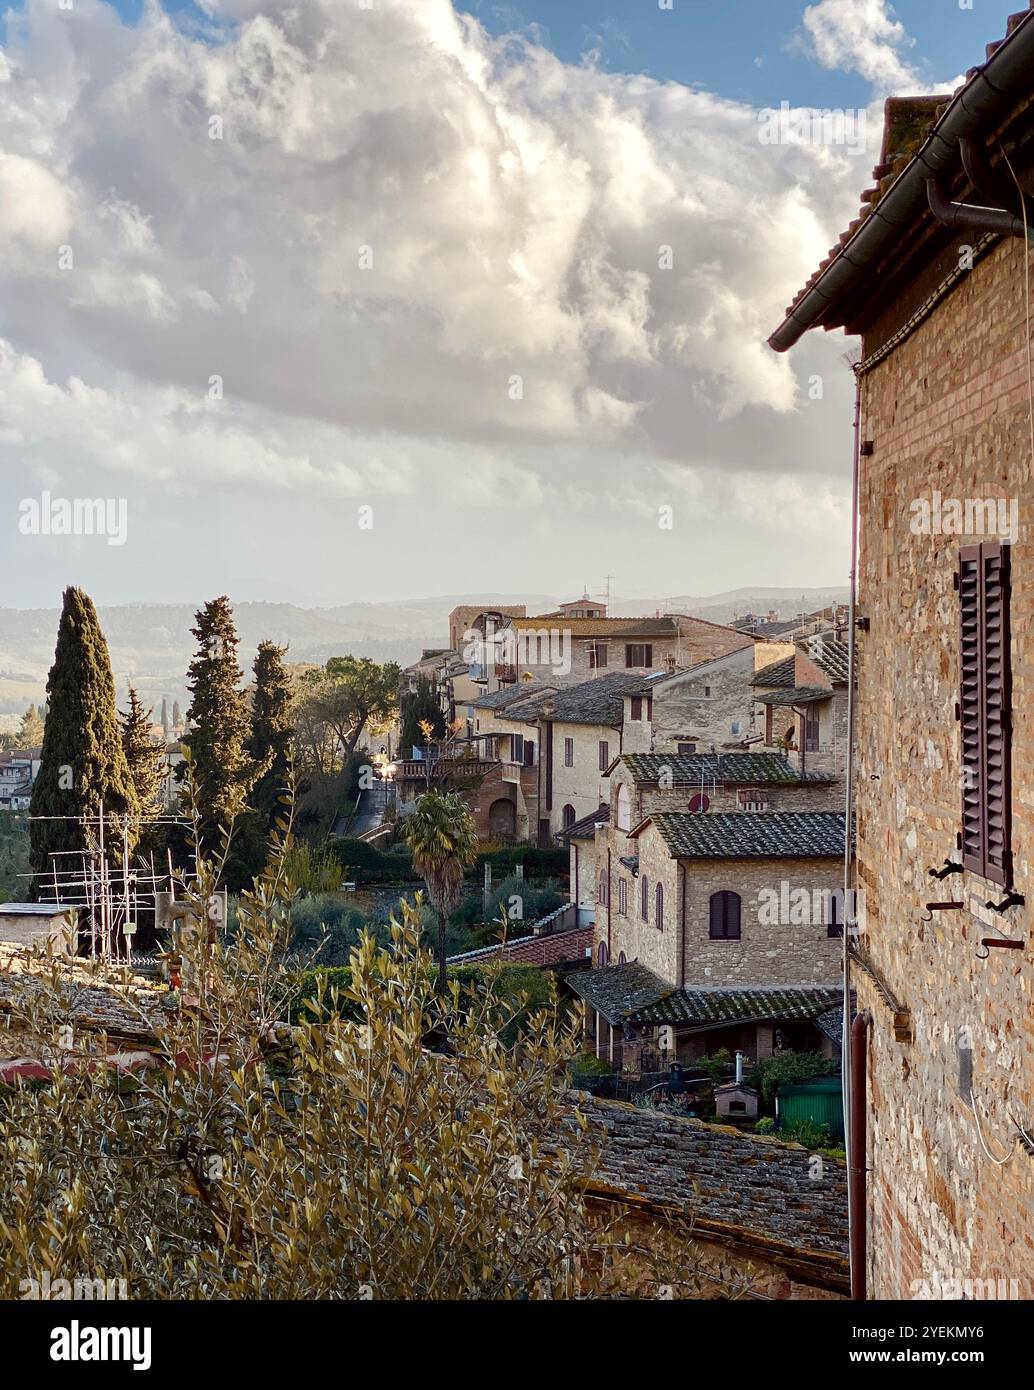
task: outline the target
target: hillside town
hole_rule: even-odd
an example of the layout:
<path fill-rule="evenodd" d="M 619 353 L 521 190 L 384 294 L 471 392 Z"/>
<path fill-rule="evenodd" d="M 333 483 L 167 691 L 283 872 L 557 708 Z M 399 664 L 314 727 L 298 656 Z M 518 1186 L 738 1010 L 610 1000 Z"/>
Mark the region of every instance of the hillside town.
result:
<path fill-rule="evenodd" d="M 1034 577 L 1028 509 L 1034 493 L 1034 335 L 1029 278 L 1034 245 L 1034 0 L 975 59 L 953 90 L 885 96 L 877 160 L 856 215 L 755 345 L 771 368 L 818 351 L 819 328 L 847 339 L 852 391 L 830 433 L 846 460 L 844 586 L 820 588 L 799 493 L 778 499 L 777 545 L 815 570 L 815 588 L 775 584 L 745 538 L 724 603 L 626 600 L 620 592 L 699 594 L 704 520 L 679 535 L 671 587 L 646 588 L 647 544 L 591 545 L 590 583 L 575 585 L 563 546 L 522 542 L 534 588 L 495 589 L 494 536 L 439 528 L 426 578 L 429 647 L 363 613 L 369 637 L 337 639 L 346 594 L 322 611 L 255 601 L 245 638 L 233 592 L 193 598 L 172 635 L 142 601 L 138 621 L 183 660 L 155 671 L 133 645 L 103 566 L 86 583 L 71 559 L 21 627 L 54 654 L 44 683 L 15 652 L 6 671 L 18 709 L 0 722 L 0 1265 L 0 1301 L 168 1304 L 288 1303 L 355 1302 L 699 1302 L 740 1306 L 774 1337 L 836 1330 L 839 1361 L 871 1338 L 903 1361 L 977 1358 L 973 1344 L 1034 1295 L 1034 735 L 1024 716 L 1034 695 Z M 393 500 L 390 530 L 360 562 L 386 594 L 432 512 Z M 149 1360 L 130 1310 L 120 1355 L 85 1323 L 54 1331 L 53 1360 Z M 317 636 L 299 650 L 279 627 L 304 612 Z M 141 249 L 151 244 L 116 200 L 108 214 Z M 280 550 L 254 536 L 257 564 L 279 567 Z M 114 550 L 123 551 L 134 512 L 122 506 Z M 234 312 L 254 291 L 236 268 Z M 911 1304 L 960 1304 L 945 1320 Z M 451 563 L 478 577 L 453 591 Z"/>

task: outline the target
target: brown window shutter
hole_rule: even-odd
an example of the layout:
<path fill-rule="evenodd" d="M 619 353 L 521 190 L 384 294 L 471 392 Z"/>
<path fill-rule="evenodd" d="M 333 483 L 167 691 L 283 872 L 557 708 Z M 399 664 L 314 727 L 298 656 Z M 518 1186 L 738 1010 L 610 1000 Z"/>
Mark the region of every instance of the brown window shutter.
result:
<path fill-rule="evenodd" d="M 1008 615 L 1009 605 L 1009 549 L 997 541 L 961 548 L 959 571 L 960 628 L 960 695 L 959 708 L 962 766 L 962 854 L 965 867 L 1002 886 L 1011 884 L 1010 765 L 1011 704 Z"/>

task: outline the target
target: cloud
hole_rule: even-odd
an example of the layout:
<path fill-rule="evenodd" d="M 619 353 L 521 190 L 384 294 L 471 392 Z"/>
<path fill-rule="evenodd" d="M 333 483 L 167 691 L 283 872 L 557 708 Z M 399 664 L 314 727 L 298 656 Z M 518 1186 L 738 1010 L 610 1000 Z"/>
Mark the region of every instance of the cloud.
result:
<path fill-rule="evenodd" d="M 213 481 L 253 498 L 276 495 L 477 498 L 575 498 L 607 475 L 619 495 L 630 459 L 691 474 L 827 474 L 839 424 L 839 390 L 829 390 L 825 414 L 802 404 L 792 364 L 763 345 L 788 300 L 856 208 L 865 160 L 831 144 L 762 144 L 755 109 L 682 84 L 564 64 L 526 33 L 495 38 L 445 0 L 380 0 L 369 10 L 328 0 L 205 0 L 206 32 L 176 24 L 152 2 L 133 26 L 97 0 L 62 11 L 49 0 L 31 0 L 9 16 L 0 134 L 0 293 L 5 304 L 6 448 L 15 465 L 66 470 L 78 446 L 95 467 L 165 496 Z M 841 52 L 879 83 L 902 39 L 881 4 L 865 0 L 862 29 L 850 27 L 846 7 L 824 0 L 806 14 L 822 62 Z M 802 348 L 799 359 L 820 372 L 836 360 L 831 345 Z M 218 410 L 205 394 L 213 375 L 225 384 Z M 604 543 L 624 522 L 616 501 Z M 70 245 L 73 267 L 61 269 L 58 250 Z"/>
<path fill-rule="evenodd" d="M 887 94 L 922 88 L 923 84 L 914 68 L 906 62 L 902 54 L 913 44 L 903 24 L 895 18 L 892 6 L 885 0 L 819 0 L 804 11 L 802 22 L 816 57 L 827 68 L 859 73 L 881 93 Z"/>

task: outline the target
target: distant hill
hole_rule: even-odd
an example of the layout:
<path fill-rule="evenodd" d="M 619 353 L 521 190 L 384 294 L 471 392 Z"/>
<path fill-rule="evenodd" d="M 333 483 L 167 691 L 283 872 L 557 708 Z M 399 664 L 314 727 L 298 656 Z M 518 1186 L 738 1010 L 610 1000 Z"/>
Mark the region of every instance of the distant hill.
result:
<path fill-rule="evenodd" d="M 240 602 L 235 608 L 243 665 L 250 666 L 259 642 L 267 638 L 288 646 L 290 661 L 322 663 L 332 656 L 348 653 L 408 664 L 426 647 L 439 647 L 447 641 L 447 614 L 461 604 L 526 604 L 531 614 L 553 610 L 563 598 L 544 593 L 444 595 L 391 602 L 345 604 L 329 608 L 305 608 L 290 604 Z M 187 605 L 123 605 L 100 608 L 99 616 L 108 641 L 120 701 L 132 682 L 145 701 L 159 710 L 162 698 L 187 706 L 185 674 L 194 649 L 194 609 Z M 28 704 L 41 701 L 53 656 L 59 609 L 0 609 L 0 718 L 21 714 Z M 845 599 L 847 590 L 834 588 L 804 590 L 755 587 L 708 596 L 682 596 L 635 600 L 612 599 L 610 611 L 619 617 L 674 610 L 726 623 L 747 610 L 787 618 Z"/>

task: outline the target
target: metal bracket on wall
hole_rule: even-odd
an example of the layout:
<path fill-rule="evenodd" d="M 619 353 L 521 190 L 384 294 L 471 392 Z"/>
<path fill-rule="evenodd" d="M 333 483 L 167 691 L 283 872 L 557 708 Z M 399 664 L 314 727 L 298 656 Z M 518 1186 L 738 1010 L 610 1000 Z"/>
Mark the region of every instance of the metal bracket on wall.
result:
<path fill-rule="evenodd" d="M 932 914 L 936 911 L 948 911 L 963 910 L 965 903 L 958 901 L 946 901 L 942 902 L 928 902 L 925 904 L 926 912 L 920 919 L 925 922 L 933 920 Z"/>
<path fill-rule="evenodd" d="M 965 872 L 962 864 L 951 860 L 946 857 L 942 868 L 938 869 L 928 868 L 928 875 L 933 878 L 940 881 L 952 874 Z"/>
<path fill-rule="evenodd" d="M 996 948 L 1001 949 L 1023 950 L 1027 944 L 1023 941 L 1016 940 L 1009 938 L 1000 937 L 996 938 L 982 938 L 976 954 L 978 959 L 987 959 L 990 954 L 990 949 Z"/>
<path fill-rule="evenodd" d="M 1024 896 L 1009 890 L 1004 898 L 999 903 L 989 900 L 985 902 L 984 906 L 989 910 L 1002 914 L 1012 907 L 1024 904 L 1025 900 Z"/>

